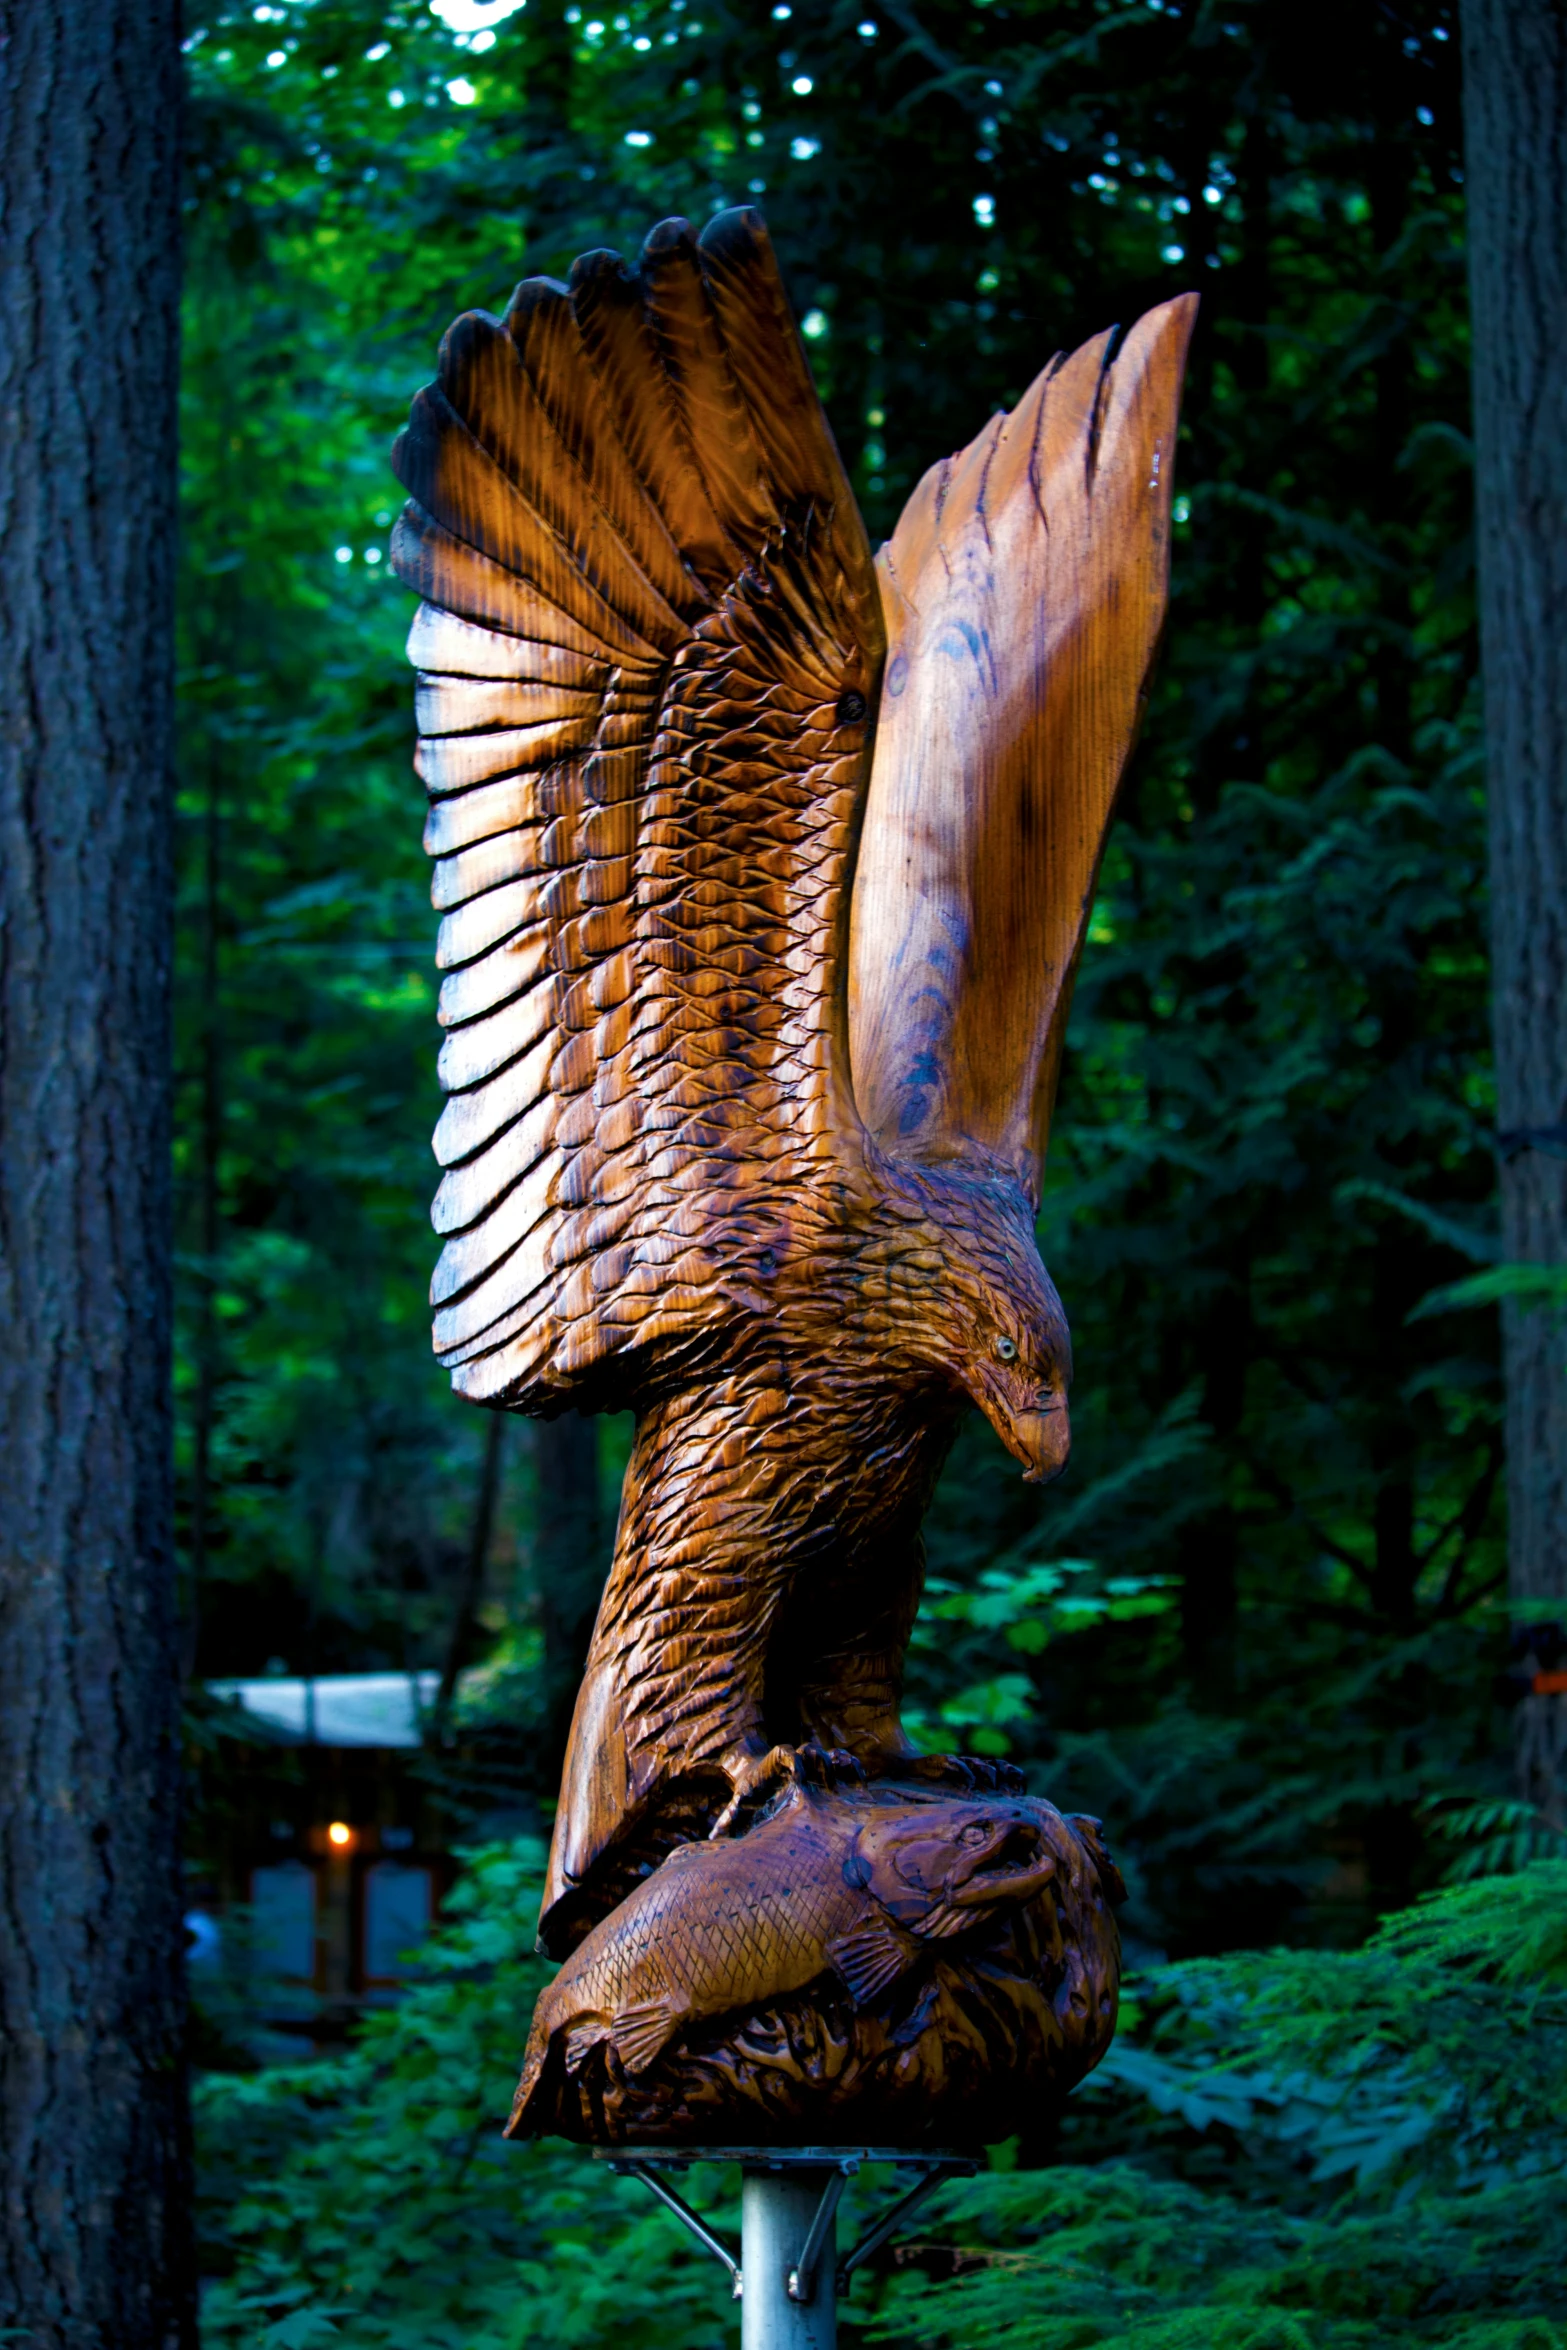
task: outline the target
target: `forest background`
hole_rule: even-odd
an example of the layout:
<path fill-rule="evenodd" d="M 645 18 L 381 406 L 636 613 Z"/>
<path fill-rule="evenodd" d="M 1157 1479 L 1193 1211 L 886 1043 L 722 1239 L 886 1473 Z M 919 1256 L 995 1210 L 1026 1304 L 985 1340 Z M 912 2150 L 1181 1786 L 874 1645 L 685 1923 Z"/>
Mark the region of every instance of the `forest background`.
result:
<path fill-rule="evenodd" d="M 656 0 L 610 15 L 554 0 L 289 0 L 239 7 L 189 8 L 180 798 L 178 1459 L 190 1672 L 207 1676 L 485 1663 L 450 1800 L 549 1803 L 558 1741 L 561 1582 L 602 1571 L 627 1431 L 502 1425 L 451 1400 L 427 1350 L 434 987 L 403 642 L 409 600 L 387 575 L 391 439 L 450 319 L 599 244 L 633 253 L 654 220 L 754 201 L 768 219 L 873 542 L 927 466 L 1016 399 L 1050 354 L 1189 286 L 1203 294 L 1180 450 L 1169 640 L 1098 899 L 1073 1017 L 1040 1235 L 1075 1331 L 1074 1464 L 1064 1486 L 1036 1497 L 978 1427 L 961 1441 L 932 1515 L 932 1584 L 913 1663 L 917 1727 L 1024 1764 L 1037 1791 L 1104 1817 L 1133 1894 L 1123 1923 L 1139 1986 L 1117 2054 L 1061 2131 L 1006 2149 L 913 2262 L 858 2289 L 858 2323 L 895 2342 L 1303 2345 L 1418 2338 L 1516 2349 L 1567 2342 L 1554 2092 L 1567 2066 L 1561 1837 L 1512 1793 L 1500 1386 L 1494 1312 L 1444 1295 L 1498 1255 L 1472 529 L 1459 38 L 1445 6 L 1176 0 L 802 0 L 772 8 Z M 722 2341 L 722 2279 L 572 2156 L 492 2144 L 537 1970 L 525 1952 L 537 1848 L 525 1838 L 478 1853 L 422 1986 L 354 2050 L 310 2068 L 251 2068 L 233 2015 L 201 2094 L 210 2339 L 270 2345 Z"/>

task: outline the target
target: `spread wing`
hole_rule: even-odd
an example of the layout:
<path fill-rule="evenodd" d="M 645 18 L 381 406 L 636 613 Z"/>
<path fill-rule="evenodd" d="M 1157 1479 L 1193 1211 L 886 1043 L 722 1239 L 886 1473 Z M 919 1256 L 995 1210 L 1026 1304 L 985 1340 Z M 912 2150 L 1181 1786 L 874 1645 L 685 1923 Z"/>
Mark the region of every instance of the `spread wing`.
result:
<path fill-rule="evenodd" d="M 1180 385 L 1197 299 L 1187 295 L 1144 316 L 1112 361 L 1109 334 L 1050 364 L 1010 416 L 998 414 L 970 446 L 923 477 L 880 559 L 888 655 L 853 903 L 849 1014 L 854 1096 L 866 1125 L 893 1154 L 941 1156 L 973 1146 L 1010 1166 L 1036 1203 L 1070 994 L 1116 792 L 1135 737 L 1167 599 L 1169 514 Z"/>
<path fill-rule="evenodd" d="M 884 641 L 871 554 L 756 214 L 721 214 L 700 239 L 680 220 L 653 231 L 633 274 L 611 253 L 579 260 L 568 285 L 526 280 L 501 321 L 479 312 L 457 321 L 394 457 L 410 501 L 394 537 L 393 565 L 425 597 L 410 638 L 441 932 L 444 1110 L 434 1145 L 445 1170 L 433 1216 L 446 1241 L 433 1286 L 436 1348 L 468 1396 L 526 1406 L 579 1397 L 595 1369 L 629 1349 L 675 1340 L 763 1302 L 746 1285 L 785 1186 L 855 1145 L 841 1010 L 845 879 Z"/>

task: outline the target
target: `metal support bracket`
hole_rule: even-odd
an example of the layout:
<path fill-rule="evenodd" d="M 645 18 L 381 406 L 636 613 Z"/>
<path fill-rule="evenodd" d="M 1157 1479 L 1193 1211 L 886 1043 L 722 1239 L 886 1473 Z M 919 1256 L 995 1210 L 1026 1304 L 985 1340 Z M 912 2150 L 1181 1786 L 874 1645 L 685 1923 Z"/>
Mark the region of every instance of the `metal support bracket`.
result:
<path fill-rule="evenodd" d="M 789 2300 L 808 2305 L 813 2299 L 820 2256 L 849 2176 L 848 2167 L 840 2166 L 828 2180 L 797 2262 L 788 2274 L 787 2291 Z"/>
<path fill-rule="evenodd" d="M 910 2215 L 948 2178 L 971 2175 L 977 2166 L 971 2161 L 958 2160 L 930 2167 L 862 2238 L 838 2265 L 836 2276 L 837 2288 L 840 2294 L 846 2291 L 854 2271 L 875 2253 Z"/>
<path fill-rule="evenodd" d="M 741 2267 L 721 2240 L 679 2194 L 665 2184 L 644 2161 L 629 2160 L 611 2165 L 616 2172 L 636 2178 L 650 2190 L 724 2266 L 732 2281 L 732 2298 L 739 2300 L 743 2294 L 743 2280 Z"/>
<path fill-rule="evenodd" d="M 661 2169 L 685 2168 L 697 2162 L 739 2161 L 746 2169 L 813 2169 L 830 2173 L 800 2252 L 786 2279 L 788 2300 L 808 2306 L 815 2298 L 822 2250 L 828 2239 L 848 2179 L 867 2163 L 881 2162 L 921 2172 L 913 2186 L 897 2199 L 836 2267 L 834 2282 L 838 2293 L 845 2291 L 854 2272 L 878 2251 L 938 2186 L 951 2178 L 973 2175 L 979 2166 L 976 2158 L 947 2151 L 915 2152 L 868 2148 L 659 2148 L 597 2150 L 597 2156 L 612 2172 L 636 2178 L 656 2196 L 722 2265 L 731 2278 L 733 2298 L 743 2298 L 743 2270 L 726 2245 L 683 2198 L 658 2175 Z"/>

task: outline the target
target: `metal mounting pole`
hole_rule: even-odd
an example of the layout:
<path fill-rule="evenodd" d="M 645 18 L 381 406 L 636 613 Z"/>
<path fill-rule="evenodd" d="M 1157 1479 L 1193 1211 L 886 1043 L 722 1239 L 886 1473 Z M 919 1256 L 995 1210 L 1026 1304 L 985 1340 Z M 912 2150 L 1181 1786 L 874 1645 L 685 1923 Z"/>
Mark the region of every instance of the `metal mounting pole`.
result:
<path fill-rule="evenodd" d="M 879 2248 L 944 2179 L 972 2175 L 979 2165 L 974 2157 L 944 2150 L 651 2147 L 597 2149 L 597 2155 L 610 2169 L 640 2179 L 723 2265 L 742 2304 L 742 2350 L 837 2350 L 836 2304 L 854 2271 Z M 742 2242 L 739 2262 L 705 2222 L 658 2174 L 699 2163 L 737 2161 L 742 2171 Z M 888 2209 L 841 2263 L 835 2257 L 836 2212 L 848 2179 L 868 2163 L 886 2163 L 916 2174 L 915 2184 Z"/>
<path fill-rule="evenodd" d="M 845 2181 L 842 2169 L 791 2166 L 785 2169 L 746 2167 L 742 2182 L 742 2350 L 837 2350 L 836 2297 L 835 2212 Z"/>

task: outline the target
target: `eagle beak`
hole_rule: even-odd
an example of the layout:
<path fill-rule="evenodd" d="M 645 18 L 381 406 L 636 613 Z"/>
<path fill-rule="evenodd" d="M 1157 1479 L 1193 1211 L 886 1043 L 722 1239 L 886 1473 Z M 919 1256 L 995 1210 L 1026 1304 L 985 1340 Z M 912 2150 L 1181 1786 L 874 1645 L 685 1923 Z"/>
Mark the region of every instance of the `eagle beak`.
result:
<path fill-rule="evenodd" d="M 1067 1465 L 1070 1449 L 1070 1423 L 1065 1397 L 1052 1398 L 1044 1408 L 1016 1411 L 988 1396 L 984 1401 L 987 1414 L 1006 1448 L 1023 1463 L 1025 1482 L 1046 1484 L 1058 1479 Z"/>
<path fill-rule="evenodd" d="M 965 1375 L 963 1383 L 1010 1453 L 1023 1464 L 1025 1483 L 1052 1483 L 1065 1470 L 1070 1450 L 1070 1422 L 1065 1392 L 1052 1386 L 1041 1389 L 1030 1379 L 1025 1381 L 984 1360 Z"/>

